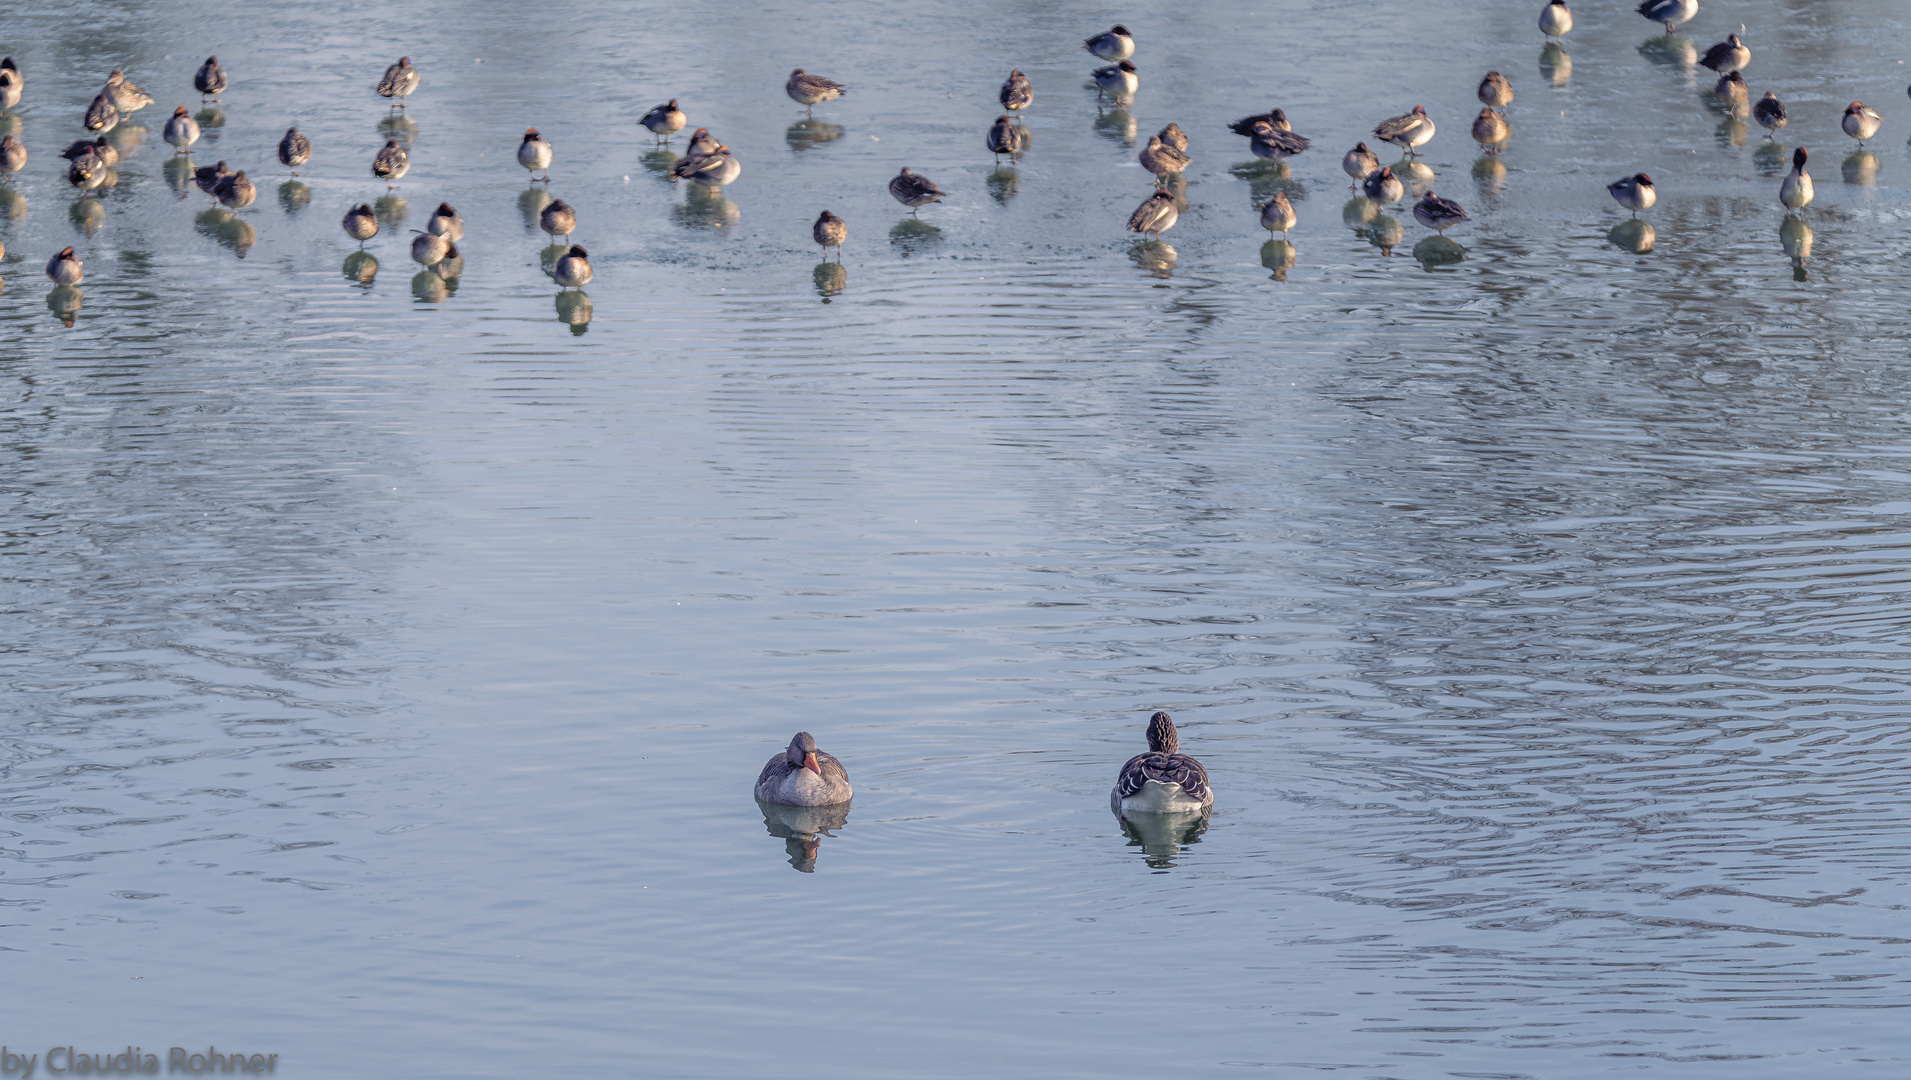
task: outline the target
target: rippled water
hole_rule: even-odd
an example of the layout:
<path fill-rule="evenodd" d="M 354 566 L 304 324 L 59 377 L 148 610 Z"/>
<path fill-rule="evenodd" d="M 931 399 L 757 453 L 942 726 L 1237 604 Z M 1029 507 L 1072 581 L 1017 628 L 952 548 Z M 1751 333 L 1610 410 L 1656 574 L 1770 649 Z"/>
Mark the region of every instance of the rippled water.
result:
<path fill-rule="evenodd" d="M 1579 7 L 1567 63 L 1541 52 L 1533 4 L 1143 10 L 899 5 L 549 9 L 421 3 L 359 12 L 90 4 L 9 12 L 4 45 L 28 74 L 18 128 L 32 155 L 1 222 L 8 717 L 0 762 L 0 889 L 12 1049 L 205 1046 L 275 1053 L 294 1077 L 1216 1075 L 1228 1066 L 1367 1077 L 1886 1076 L 1905 1070 L 1911 553 L 1904 14 L 1896 5 L 1706 4 L 1689 35 L 1701 48 L 1746 23 L 1753 96 L 1776 88 L 1794 117 L 1777 151 L 1703 102 L 1711 73 L 1678 64 L 1628 4 Z M 1426 156 L 1439 192 L 1469 207 L 1463 262 L 1423 267 L 1410 215 L 1390 256 L 1346 223 L 1342 150 L 1419 101 L 1441 127 Z M 1182 839 L 1125 835 L 1105 795 L 1152 709 L 1173 711 L 1220 794 L 1207 831 Z M 589 323 L 561 322 L 513 146 L 531 124 L 557 145 L 553 193 L 576 205 L 595 266 Z M 849 819 L 805 849 L 807 823 L 764 819 L 749 781 L 798 727 L 845 760 L 858 788 Z M 158 128 L 214 50 L 234 80 L 193 160 L 252 169 L 262 195 L 228 222 L 168 171 Z M 115 64 L 158 98 L 104 197 L 75 200 L 54 156 Z M 746 167 L 719 201 L 662 181 L 636 116 L 674 94 Z M 1175 119 L 1196 157 L 1169 259 L 1120 230 L 1148 186 L 1132 144 Z M 368 282 L 346 278 L 341 212 L 384 193 L 366 167 L 385 136 L 413 146 Z M 1137 31 L 1142 90 L 1129 109 L 1097 111 L 1079 39 L 1119 19 Z M 999 172 L 981 146 L 1001 76 L 1019 64 L 1036 83 L 1029 154 Z M 1283 174 L 1258 168 L 1224 122 L 1280 104 L 1315 145 Z M 463 277 L 418 280 L 405 243 L 443 198 L 468 219 Z M 1661 186 L 1651 254 L 1617 248 L 1605 182 L 1644 168 Z M 1514 81 L 1504 175 L 1465 136 L 1485 67 Z M 1781 236 L 1777 181 L 1793 144 L 1813 148 L 1812 252 Z M 1299 208 L 1294 264 L 1271 274 L 1253 207 L 1279 189 Z M 71 242 L 89 274 L 70 330 L 49 308 L 39 265 Z M 424 71 L 407 125 L 389 125 L 371 84 L 403 52 Z M 851 85 L 807 123 L 779 89 L 798 64 Z M 950 192 L 915 224 L 882 187 L 906 163 Z M 821 268 L 807 225 L 826 206 L 850 222 L 841 280 Z M 271 154 L 294 121 L 316 145 L 303 205 Z M 1836 128 L 1853 98 L 1886 114 L 1867 159 Z"/>

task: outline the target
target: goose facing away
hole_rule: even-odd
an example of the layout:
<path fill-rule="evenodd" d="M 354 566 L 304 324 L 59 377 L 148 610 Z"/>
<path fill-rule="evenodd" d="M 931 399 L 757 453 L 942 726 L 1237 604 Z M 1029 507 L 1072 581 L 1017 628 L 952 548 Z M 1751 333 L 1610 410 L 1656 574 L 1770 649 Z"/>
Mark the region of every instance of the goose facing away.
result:
<path fill-rule="evenodd" d="M 408 172 L 409 166 L 408 154 L 398 143 L 396 139 L 388 139 L 387 143 L 375 155 L 371 170 L 375 177 L 386 181 L 389 189 L 394 181 L 401 178 Z"/>
<path fill-rule="evenodd" d="M 1126 810 L 1166 813 L 1198 811 L 1211 806 L 1214 800 L 1205 769 L 1197 759 L 1179 752 L 1177 731 L 1168 713 L 1158 711 L 1151 716 L 1147 730 L 1148 752 L 1134 756 L 1123 767 L 1111 792 L 1111 806 L 1117 813 Z"/>
<path fill-rule="evenodd" d="M 47 263 L 46 274 L 56 285 L 77 285 L 83 280 L 83 266 L 73 247 L 69 246 L 58 253 Z"/>
<path fill-rule="evenodd" d="M 465 238 L 465 226 L 461 214 L 447 202 L 441 202 L 428 222 L 426 231 L 431 234 L 442 236 L 454 243 Z"/>
<path fill-rule="evenodd" d="M 1026 108 L 1032 103 L 1033 95 L 1030 82 L 1020 69 L 1013 69 L 1001 87 L 998 97 L 1003 108 L 1013 112 Z"/>
<path fill-rule="evenodd" d="M 222 68 L 215 56 L 209 56 L 196 72 L 194 78 L 195 89 L 202 94 L 202 101 L 215 97 L 226 89 L 228 82 L 227 74 Z"/>
<path fill-rule="evenodd" d="M 361 204 L 347 211 L 342 220 L 341 224 L 347 235 L 360 242 L 361 248 L 365 241 L 376 235 L 379 230 L 379 225 L 373 210 L 369 204 Z"/>
<path fill-rule="evenodd" d="M 1014 155 L 1019 152 L 1021 144 L 1019 134 L 1009 116 L 1003 114 L 994 122 L 986 136 L 985 141 L 987 147 L 996 157 L 998 161 L 1003 154 Z"/>
<path fill-rule="evenodd" d="M 1342 170 L 1353 179 L 1349 187 L 1356 186 L 1381 168 L 1375 155 L 1365 146 L 1364 142 L 1360 142 L 1342 158 Z"/>
<path fill-rule="evenodd" d="M 312 150 L 310 142 L 295 126 L 287 129 L 278 146 L 278 158 L 282 164 L 293 170 L 293 175 L 297 175 L 296 169 L 310 160 Z"/>
<path fill-rule="evenodd" d="M 592 280 L 594 272 L 588 260 L 588 254 L 584 246 L 572 245 L 565 254 L 556 261 L 553 273 L 554 280 L 564 289 L 580 288 Z"/>
<path fill-rule="evenodd" d="M 1769 91 L 1754 105 L 1752 111 L 1754 119 L 1769 132 L 1768 137 L 1775 139 L 1776 130 L 1785 126 L 1788 121 L 1788 113 L 1786 108 L 1773 91 Z"/>
<path fill-rule="evenodd" d="M 796 806 L 826 806 L 847 803 L 852 799 L 853 791 L 843 765 L 832 755 L 819 751 L 812 734 L 798 731 L 783 752 L 771 757 L 761 771 L 754 788 L 755 797 L 765 803 Z"/>
<path fill-rule="evenodd" d="M 812 233 L 814 241 L 825 249 L 835 248 L 840 262 L 841 248 L 847 237 L 846 223 L 830 211 L 824 210 L 813 225 Z"/>
<path fill-rule="evenodd" d="M 1565 0 L 1550 0 L 1539 16 L 1539 27 L 1545 37 L 1557 40 L 1572 30 L 1573 22 L 1571 13 Z"/>
<path fill-rule="evenodd" d="M 1476 90 L 1476 95 L 1483 105 L 1502 109 L 1514 99 L 1514 93 L 1508 81 L 1496 70 L 1489 70 Z"/>
<path fill-rule="evenodd" d="M 547 184 L 550 179 L 549 167 L 553 158 L 553 146 L 534 128 L 527 128 L 517 149 L 517 159 L 521 165 L 529 171 L 533 182 L 539 179 L 536 174 L 540 170 L 545 171 L 543 179 Z"/>

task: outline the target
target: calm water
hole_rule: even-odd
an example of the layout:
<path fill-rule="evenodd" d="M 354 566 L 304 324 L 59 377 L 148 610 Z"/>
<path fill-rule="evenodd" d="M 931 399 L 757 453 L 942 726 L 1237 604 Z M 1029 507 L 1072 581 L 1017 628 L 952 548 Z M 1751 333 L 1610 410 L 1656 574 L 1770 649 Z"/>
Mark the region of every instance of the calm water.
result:
<path fill-rule="evenodd" d="M 1537 4 L 1269 7 L 1255 0 L 1161 14 L 1080 6 L 736 5 L 545 10 L 430 2 L 358 13 L 94 4 L 9 11 L 2 48 L 25 66 L 27 168 L 3 185 L 7 707 L 0 770 L 0 910 L 11 1049 L 200 1046 L 278 1053 L 289 1077 L 1221 1075 L 1230 1067 L 1368 1078 L 1903 1076 L 1911 866 L 1911 449 L 1906 14 L 1886 2 L 1706 4 L 1690 31 L 1700 49 L 1746 23 L 1753 96 L 1776 88 L 1793 112 L 1779 151 L 1703 102 L 1712 74 L 1671 62 L 1629 3 L 1577 7 L 1578 27 L 1542 74 Z M 1462 263 L 1423 268 L 1411 215 L 1390 257 L 1344 221 L 1343 150 L 1420 101 L 1441 127 L 1425 158 L 1439 192 L 1469 207 Z M 1154 708 L 1173 711 L 1220 794 L 1207 832 L 1182 848 L 1123 835 L 1105 793 Z M 755 771 L 800 727 L 846 761 L 859 792 L 847 823 L 807 852 L 749 798 Z M 587 325 L 560 321 L 514 144 L 534 124 L 557 145 L 553 193 L 576 205 L 597 272 Z M 209 51 L 234 80 L 192 161 L 251 169 L 261 198 L 228 222 L 170 172 L 159 128 Z M 158 98 L 103 198 L 76 200 L 55 156 L 115 64 Z M 670 95 L 734 148 L 745 172 L 719 201 L 660 179 L 637 116 Z M 1120 229 L 1148 188 L 1134 143 L 1173 119 L 1195 140 L 1172 266 Z M 346 278 L 341 212 L 384 193 L 367 164 L 388 133 L 413 147 L 368 283 Z M 1099 117 L 1078 40 L 1120 19 L 1138 33 L 1141 94 Z M 981 142 L 1008 67 L 1035 80 L 1031 152 L 998 173 Z M 1282 173 L 1259 169 L 1224 122 L 1280 104 L 1316 146 Z M 408 237 L 447 198 L 470 226 L 455 292 L 406 258 Z M 1620 250 L 1605 182 L 1644 169 L 1660 183 L 1653 253 Z M 1486 67 L 1515 83 L 1503 176 L 1465 136 Z M 1794 144 L 1814 150 L 1810 257 L 1780 233 L 1777 181 Z M 1272 280 L 1253 206 L 1283 189 L 1299 209 L 1294 264 Z M 71 242 L 89 274 L 70 330 L 50 311 L 40 265 Z M 406 126 L 388 124 L 371 84 L 403 52 L 424 71 Z M 851 85 L 805 127 L 780 85 L 798 64 Z M 807 225 L 826 206 L 850 222 L 842 281 L 820 273 Z M 950 192 L 915 225 L 882 186 L 906 163 Z M 300 194 L 271 155 L 293 121 L 317 147 Z M 1866 158 L 1836 128 L 1853 98 L 1887 117 Z"/>

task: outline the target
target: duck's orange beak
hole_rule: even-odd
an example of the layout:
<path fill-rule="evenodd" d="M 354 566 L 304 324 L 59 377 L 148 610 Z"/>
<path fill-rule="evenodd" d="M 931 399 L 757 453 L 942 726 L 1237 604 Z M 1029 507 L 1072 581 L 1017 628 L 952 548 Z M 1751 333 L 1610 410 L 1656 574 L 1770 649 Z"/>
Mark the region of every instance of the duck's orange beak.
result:
<path fill-rule="evenodd" d="M 805 755 L 803 763 L 803 767 L 815 773 L 820 777 L 820 767 L 815 753 L 812 752 Z"/>

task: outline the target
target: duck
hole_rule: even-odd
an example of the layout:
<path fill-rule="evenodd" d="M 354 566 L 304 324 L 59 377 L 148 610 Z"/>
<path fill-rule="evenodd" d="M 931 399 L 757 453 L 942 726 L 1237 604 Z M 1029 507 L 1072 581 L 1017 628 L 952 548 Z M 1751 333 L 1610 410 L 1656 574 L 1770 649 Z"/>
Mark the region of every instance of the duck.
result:
<path fill-rule="evenodd" d="M 1104 94 L 1112 93 L 1116 95 L 1133 94 L 1138 88 L 1138 71 L 1132 63 L 1125 59 L 1118 63 L 1094 70 L 1092 75 L 1098 88 L 1098 103 Z"/>
<path fill-rule="evenodd" d="M 1435 133 L 1435 126 L 1422 105 L 1415 105 L 1409 113 L 1384 120 L 1373 129 L 1374 135 L 1383 141 L 1399 146 L 1410 156 L 1415 154 L 1417 148 L 1431 140 Z"/>
<path fill-rule="evenodd" d="M 565 254 L 557 260 L 554 267 L 553 277 L 562 288 L 580 288 L 591 281 L 594 273 L 588 259 L 588 254 L 584 246 L 572 245 Z"/>
<path fill-rule="evenodd" d="M 100 132 L 109 131 L 119 124 L 120 114 L 107 95 L 103 90 L 90 103 L 85 113 L 83 122 L 86 130 Z"/>
<path fill-rule="evenodd" d="M 372 174 L 377 178 L 385 180 L 389 189 L 393 186 L 392 182 L 404 176 L 409 171 L 409 158 L 407 153 L 398 143 L 396 139 L 388 139 L 384 147 L 378 151 L 371 166 Z"/>
<path fill-rule="evenodd" d="M 1438 197 L 1429 189 L 1413 207 L 1413 216 L 1424 225 L 1443 234 L 1445 229 L 1470 220 L 1469 216 L 1457 202 Z"/>
<path fill-rule="evenodd" d="M 417 232 L 411 245 L 410 253 L 413 260 L 428 268 L 457 256 L 455 245 L 446 237 L 428 232 Z"/>
<path fill-rule="evenodd" d="M 1273 160 L 1280 160 L 1300 153 L 1312 145 L 1308 140 L 1289 131 L 1279 131 L 1266 122 L 1257 122 L 1250 144 L 1250 150 L 1257 157 Z"/>
<path fill-rule="evenodd" d="M 67 172 L 67 180 L 74 186 L 90 190 L 101 185 L 102 179 L 108 168 L 104 161 L 93 152 L 93 144 L 86 143 L 87 150 L 71 159 Z"/>
<path fill-rule="evenodd" d="M 68 246 L 55 255 L 47 264 L 45 273 L 56 285 L 67 286 L 79 284 L 83 279 L 83 263 L 77 256 L 73 247 Z"/>
<path fill-rule="evenodd" d="M 1270 110 L 1266 113 L 1247 116 L 1228 124 L 1228 129 L 1238 135 L 1253 137 L 1256 123 L 1266 123 L 1276 131 L 1291 132 L 1291 125 L 1283 110 L 1277 107 Z"/>
<path fill-rule="evenodd" d="M 13 70 L 0 69 L 0 109 L 10 110 L 17 106 L 22 98 L 23 86 Z"/>
<path fill-rule="evenodd" d="M 381 78 L 376 88 L 378 94 L 389 99 L 395 98 L 397 108 L 406 108 L 406 99 L 410 93 L 414 92 L 420 80 L 420 74 L 417 68 L 412 65 L 407 55 L 389 66 Z"/>
<path fill-rule="evenodd" d="M 0 58 L 0 73 L 6 73 L 17 84 L 23 88 L 24 84 L 23 72 L 11 56 Z"/>
<path fill-rule="evenodd" d="M 1343 156 L 1342 165 L 1343 171 L 1351 177 L 1350 188 L 1355 188 L 1369 176 L 1381 168 L 1376 155 L 1361 141 Z"/>
<path fill-rule="evenodd" d="M 1859 102 L 1854 100 L 1846 109 L 1841 122 L 1842 130 L 1849 136 L 1859 141 L 1860 147 L 1867 140 L 1874 136 L 1881 126 L 1882 118 L 1880 114 Z"/>
<path fill-rule="evenodd" d="M 824 210 L 812 226 L 813 239 L 826 250 L 833 247 L 837 250 L 839 263 L 841 258 L 841 248 L 847 237 L 846 223 L 830 211 Z"/>
<path fill-rule="evenodd" d="M 827 806 L 844 804 L 852 800 L 853 790 L 842 763 L 834 756 L 820 751 L 813 736 L 807 732 L 797 732 L 783 752 L 771 757 L 760 773 L 754 787 L 755 798 L 764 803 L 795 806 Z"/>
<path fill-rule="evenodd" d="M 1148 752 L 1131 757 L 1121 769 L 1110 795 L 1111 806 L 1116 812 L 1135 811 L 1162 813 L 1180 813 L 1200 811 L 1212 806 L 1214 799 L 1205 767 L 1194 757 L 1179 752 L 1178 732 L 1169 714 L 1158 710 L 1151 716 L 1147 729 Z"/>
<path fill-rule="evenodd" d="M 1545 37 L 1552 40 L 1560 39 L 1573 28 L 1573 17 L 1565 0 L 1551 0 L 1543 7 L 1539 16 L 1538 25 Z"/>
<path fill-rule="evenodd" d="M 1156 238 L 1173 226 L 1178 219 L 1178 213 L 1173 196 L 1168 191 L 1158 190 L 1140 204 L 1130 217 L 1127 224 L 1127 230 Z"/>
<path fill-rule="evenodd" d="M 195 73 L 193 81 L 195 89 L 202 94 L 202 101 L 212 99 L 225 90 L 228 84 L 227 74 L 221 66 L 215 56 L 209 56 Z"/>
<path fill-rule="evenodd" d="M 1099 58 L 1116 64 L 1131 57 L 1134 53 L 1134 41 L 1132 35 L 1124 25 L 1116 24 L 1109 31 L 1085 39 L 1084 48 Z"/>
<path fill-rule="evenodd" d="M 372 208 L 369 204 L 361 204 L 348 210 L 342 220 L 341 225 L 348 236 L 360 242 L 361 248 L 365 241 L 375 236 L 379 230 L 379 224 Z"/>
<path fill-rule="evenodd" d="M 517 161 L 529 171 L 533 182 L 539 180 L 536 174 L 540 169 L 545 172 L 543 180 L 548 183 L 550 179 L 549 166 L 553 157 L 553 145 L 543 139 L 536 128 L 527 128 L 517 151 Z"/>
<path fill-rule="evenodd" d="M 434 235 L 443 236 L 454 243 L 463 239 L 465 234 L 465 226 L 461 215 L 447 202 L 441 202 L 428 222 L 426 231 Z"/>
<path fill-rule="evenodd" d="M 540 228 L 554 238 L 560 236 L 568 239 L 575 229 L 577 222 L 575 210 L 561 199 L 556 199 L 546 206 L 540 214 Z"/>
<path fill-rule="evenodd" d="M 240 170 L 220 182 L 211 193 L 222 205 L 236 209 L 250 205 L 256 198 L 256 186 L 249 179 L 245 170 Z"/>
<path fill-rule="evenodd" d="M 163 137 L 166 142 L 174 147 L 176 154 L 189 153 L 189 147 L 200 138 L 200 126 L 188 113 L 184 105 L 177 107 L 163 128 Z"/>
<path fill-rule="evenodd" d="M 1366 177 L 1362 185 L 1363 192 L 1369 200 L 1384 206 L 1396 202 L 1404 196 L 1405 190 L 1404 184 L 1393 172 L 1390 167 L 1385 166 Z"/>
<path fill-rule="evenodd" d="M 1155 177 L 1157 184 L 1165 183 L 1169 177 L 1181 173 L 1191 161 L 1188 155 L 1163 144 L 1159 135 L 1151 136 L 1147 144 L 1137 157 L 1141 166 Z"/>
<path fill-rule="evenodd" d="M 1284 240 L 1287 233 L 1297 222 L 1297 216 L 1286 194 L 1282 192 L 1277 192 L 1262 208 L 1260 214 L 1260 224 L 1269 231 L 1281 233 Z"/>
<path fill-rule="evenodd" d="M 1802 209 L 1814 199 L 1813 181 L 1806 171 L 1808 156 L 1805 147 L 1797 147 L 1793 155 L 1793 167 L 1782 181 L 1779 194 L 1781 203 L 1788 211 Z"/>
<path fill-rule="evenodd" d="M 1608 192 L 1621 206 L 1632 212 L 1635 219 L 1638 212 L 1652 207 L 1656 202 L 1656 190 L 1650 177 L 1642 172 L 1621 179 L 1607 185 Z"/>
<path fill-rule="evenodd" d="M 1697 0 L 1643 0 L 1636 8 L 1637 13 L 1651 21 L 1662 23 L 1667 34 L 1676 33 L 1676 25 L 1690 20 L 1696 15 L 1698 8 Z"/>
<path fill-rule="evenodd" d="M 1502 115 L 1490 107 L 1483 107 L 1471 126 L 1471 137 L 1490 153 L 1510 138 L 1511 132 L 1510 125 Z"/>
<path fill-rule="evenodd" d="M 1003 108 L 1011 112 L 1017 112 L 1028 107 L 1032 103 L 1033 95 L 1030 82 L 1019 69 L 1013 69 L 999 90 L 999 101 Z"/>
<path fill-rule="evenodd" d="M 138 87 L 127 80 L 122 69 L 115 68 L 111 73 L 102 91 L 111 101 L 116 109 L 123 117 L 153 103 L 154 99 Z"/>
<path fill-rule="evenodd" d="M 1002 154 L 1015 155 L 1020 149 L 1020 136 L 1009 116 L 1001 115 L 992 125 L 986 136 L 986 145 L 996 157 L 998 161 Z"/>
<path fill-rule="evenodd" d="M 292 170 L 292 174 L 296 176 L 298 167 L 309 161 L 312 151 L 310 141 L 295 127 L 289 127 L 278 145 L 278 160 Z"/>
<path fill-rule="evenodd" d="M 233 174 L 223 159 L 212 166 L 202 166 L 194 169 L 194 180 L 200 190 L 210 195 L 214 193 L 215 189 Z"/>
<path fill-rule="evenodd" d="M 1502 109 L 1514 99 L 1514 93 L 1508 81 L 1496 70 L 1490 70 L 1486 74 L 1476 90 L 1476 96 L 1484 105 Z"/>
<path fill-rule="evenodd" d="M 109 167 L 118 164 L 120 160 L 120 153 L 104 135 L 94 140 L 78 140 L 60 152 L 60 157 L 72 161 L 89 154 L 99 158 L 104 165 Z"/>
<path fill-rule="evenodd" d="M 1788 112 L 1774 92 L 1769 91 L 1753 106 L 1752 113 L 1754 118 L 1761 126 L 1768 130 L 1768 139 L 1775 139 L 1775 132 L 1786 125 L 1788 121 Z"/>
<path fill-rule="evenodd" d="M 741 173 L 741 164 L 732 156 L 729 146 L 718 143 L 710 153 L 699 155 L 687 155 L 672 165 L 672 175 L 679 178 L 693 180 L 706 185 L 721 186 L 733 182 Z"/>
<path fill-rule="evenodd" d="M 1175 150 L 1184 153 L 1188 150 L 1189 142 L 1187 135 L 1176 123 L 1170 121 L 1158 134 L 1162 144 Z"/>
<path fill-rule="evenodd" d="M 691 134 L 685 157 L 691 157 L 702 156 L 715 153 L 719 144 L 710 133 L 707 128 L 699 128 Z"/>
<path fill-rule="evenodd" d="M 847 89 L 844 85 L 823 77 L 809 74 L 800 68 L 793 70 L 786 83 L 786 94 L 793 100 L 806 106 L 806 110 L 811 116 L 815 105 L 841 97 Z"/>
<path fill-rule="evenodd" d="M 1749 64 L 1751 53 L 1749 48 L 1745 47 L 1737 34 L 1729 34 L 1727 40 L 1711 46 L 1699 61 L 1700 65 L 1719 73 L 1741 70 Z"/>
<path fill-rule="evenodd" d="M 898 175 L 890 180 L 888 187 L 890 194 L 900 203 L 915 210 L 926 204 L 940 201 L 944 192 L 932 181 L 912 172 L 909 167 L 903 166 Z"/>
<path fill-rule="evenodd" d="M 1713 91 L 1716 98 L 1725 103 L 1734 107 L 1742 105 L 1749 98 L 1749 93 L 1741 73 L 1732 70 L 1717 80 Z"/>
<path fill-rule="evenodd" d="M 669 137 L 684 127 L 688 120 L 678 105 L 678 100 L 673 98 L 666 103 L 653 108 L 640 120 L 641 124 L 662 142 L 667 142 Z"/>

